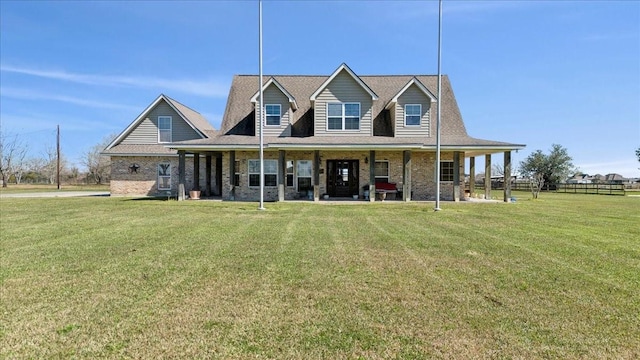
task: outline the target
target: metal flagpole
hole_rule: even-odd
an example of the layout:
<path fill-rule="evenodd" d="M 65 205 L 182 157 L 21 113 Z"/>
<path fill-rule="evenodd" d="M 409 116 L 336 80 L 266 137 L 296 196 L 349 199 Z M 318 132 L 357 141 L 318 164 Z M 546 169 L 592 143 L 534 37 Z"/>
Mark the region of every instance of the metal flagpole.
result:
<path fill-rule="evenodd" d="M 439 10 L 438 33 L 438 47 L 437 54 L 438 58 L 437 69 L 438 74 L 437 95 L 437 119 L 436 142 L 436 159 L 435 163 L 436 171 L 436 199 L 434 211 L 440 211 L 440 171 L 441 173 L 440 164 L 440 154 L 441 118 L 441 107 L 442 101 L 441 80 L 442 76 L 441 71 L 441 44 L 442 22 L 442 0 L 439 0 Z"/>
<path fill-rule="evenodd" d="M 60 172 L 61 168 L 60 167 L 61 162 L 60 155 L 61 157 L 60 139 L 60 128 L 58 123 L 57 128 L 57 167 L 56 176 L 57 188 L 59 191 L 61 187 L 60 182 Z"/>
<path fill-rule="evenodd" d="M 264 149 L 263 126 L 264 119 L 263 118 L 263 111 L 264 107 L 263 102 L 263 62 L 262 55 L 263 51 L 262 38 L 262 0 L 259 0 L 259 107 L 258 111 L 259 123 L 259 135 L 260 147 L 259 151 L 260 173 L 260 201 L 259 210 L 265 210 L 264 205 Z"/>

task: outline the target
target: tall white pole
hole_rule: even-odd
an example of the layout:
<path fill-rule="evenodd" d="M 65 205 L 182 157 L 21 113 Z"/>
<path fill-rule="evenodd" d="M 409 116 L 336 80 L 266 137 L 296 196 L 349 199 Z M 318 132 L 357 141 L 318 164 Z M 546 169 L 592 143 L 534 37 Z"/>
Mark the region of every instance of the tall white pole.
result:
<path fill-rule="evenodd" d="M 442 22 L 442 0 L 439 0 L 439 10 L 438 33 L 438 46 L 437 53 L 438 59 L 437 70 L 438 74 L 437 97 L 437 109 L 436 144 L 436 159 L 435 163 L 436 171 L 436 199 L 434 211 L 440 211 L 440 171 L 440 155 L 441 117 L 441 110 L 442 98 L 441 81 L 442 77 L 441 70 L 441 44 Z"/>
<path fill-rule="evenodd" d="M 57 189 L 60 190 L 61 186 L 60 181 L 60 177 L 61 165 L 60 167 L 61 162 L 61 158 L 60 137 L 60 128 L 58 123 L 57 128 L 57 168 L 56 175 Z"/>
<path fill-rule="evenodd" d="M 259 135 L 260 147 L 259 151 L 260 171 L 260 199 L 259 210 L 264 210 L 264 149 L 263 126 L 264 121 L 263 116 L 263 111 L 264 107 L 263 100 L 263 62 L 262 55 L 263 57 L 262 30 L 262 0 L 259 0 L 259 107 L 258 111 L 259 123 Z"/>

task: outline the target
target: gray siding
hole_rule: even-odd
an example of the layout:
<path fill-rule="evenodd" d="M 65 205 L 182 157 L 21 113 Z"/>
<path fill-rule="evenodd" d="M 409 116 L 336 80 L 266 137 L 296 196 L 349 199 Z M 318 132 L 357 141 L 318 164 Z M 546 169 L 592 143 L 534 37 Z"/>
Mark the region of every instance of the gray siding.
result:
<path fill-rule="evenodd" d="M 281 104 L 281 117 L 280 126 L 264 126 L 263 131 L 265 136 L 291 136 L 291 126 L 290 121 L 292 108 L 291 110 L 288 98 L 274 85 L 270 85 L 263 93 L 264 100 L 265 104 Z M 255 127 L 256 131 L 254 135 L 259 136 L 259 106 L 259 98 L 255 105 Z M 266 113 L 265 118 L 266 120 Z"/>
<path fill-rule="evenodd" d="M 172 142 L 201 138 L 194 129 L 187 124 L 177 112 L 175 112 L 163 99 L 155 108 L 151 109 L 143 121 L 135 128 L 122 140 L 122 144 L 158 144 L 158 116 L 172 116 Z"/>
<path fill-rule="evenodd" d="M 395 125 L 394 133 L 396 137 L 430 136 L 430 121 L 431 107 L 430 99 L 415 85 L 411 85 L 398 99 L 398 100 L 391 112 L 393 121 Z M 404 122 L 405 120 L 404 108 L 406 104 L 422 104 L 421 112 L 422 110 L 420 126 L 405 126 Z"/>
<path fill-rule="evenodd" d="M 315 136 L 373 136 L 372 115 L 372 100 L 371 95 L 367 92 L 343 69 L 332 81 L 317 97 L 315 102 L 314 111 L 315 118 L 314 131 Z M 333 102 L 349 102 L 360 103 L 360 113 L 360 130 L 332 131 L 327 131 L 327 118 L 326 114 L 327 104 Z"/>

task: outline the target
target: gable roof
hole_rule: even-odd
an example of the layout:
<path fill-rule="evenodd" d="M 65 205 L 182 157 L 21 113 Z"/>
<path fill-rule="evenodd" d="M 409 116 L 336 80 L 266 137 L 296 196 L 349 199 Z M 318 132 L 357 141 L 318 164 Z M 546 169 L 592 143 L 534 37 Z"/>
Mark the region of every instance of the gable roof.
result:
<path fill-rule="evenodd" d="M 219 133 L 229 135 L 252 135 L 255 118 L 255 108 L 249 100 L 258 89 L 258 75 L 234 75 Z M 314 75 L 272 75 L 297 101 L 298 110 L 291 114 L 291 123 L 294 129 L 312 127 L 312 124 L 305 124 L 313 115 L 313 104 L 310 97 L 322 84 L 327 83 L 329 77 Z M 358 78 L 378 95 L 378 100 L 372 103 L 372 113 L 374 118 L 381 116 L 385 106 L 395 96 L 415 77 L 432 94 L 437 88 L 437 75 L 365 75 Z M 442 79 L 442 134 L 461 136 L 468 136 L 448 78 L 445 74 Z"/>
<path fill-rule="evenodd" d="M 321 84 L 315 92 L 311 94 L 310 99 L 312 103 L 316 100 L 317 96 L 331 83 L 337 75 L 343 71 L 345 71 L 366 91 L 372 98 L 372 100 L 376 100 L 379 98 L 374 91 L 359 77 L 345 64 L 347 63 L 342 63 L 329 77 L 325 82 Z"/>
<path fill-rule="evenodd" d="M 202 134 L 206 137 L 206 131 L 215 131 L 215 129 L 200 113 L 177 101 L 165 95 L 161 94 L 173 108 L 193 129 Z"/>
<path fill-rule="evenodd" d="M 268 80 L 263 86 L 263 91 L 265 91 L 269 86 L 273 85 L 277 87 L 288 99 L 292 109 L 296 111 L 298 107 L 295 98 L 276 80 L 272 75 Z M 258 90 L 251 99 L 251 103 L 256 103 L 260 94 Z"/>
<path fill-rule="evenodd" d="M 410 86 L 415 85 L 429 98 L 441 102 L 441 148 L 450 151 L 463 151 L 466 156 L 475 156 L 495 152 L 523 149 L 526 145 L 498 141 L 473 138 L 468 135 L 448 77 L 443 74 L 440 100 L 433 95 L 437 89 L 438 75 L 369 75 L 357 76 L 343 63 L 339 68 L 329 76 L 315 75 L 264 75 L 269 79 L 273 79 L 295 99 L 298 109 L 290 114 L 291 136 L 281 137 L 265 137 L 265 146 L 276 148 L 280 147 L 289 149 L 358 148 L 384 149 L 411 148 L 426 150 L 436 149 L 435 137 L 430 136 L 408 137 L 394 137 L 393 130 L 394 125 L 389 118 L 389 110 L 384 108 L 392 101 L 396 101 Z M 314 99 L 341 71 L 345 71 L 376 100 L 372 101 L 371 108 L 373 131 L 373 136 L 335 137 L 314 135 Z M 189 140 L 173 144 L 169 148 L 188 150 L 259 149 L 259 139 L 255 134 L 255 104 L 249 101 L 259 89 L 258 75 L 235 75 L 232 82 L 220 130 L 216 135 L 209 139 Z M 436 133 L 436 122 L 429 122 L 430 133 Z M 436 117 L 438 109 L 432 107 L 431 117 Z"/>
<path fill-rule="evenodd" d="M 435 95 L 430 91 L 414 76 L 397 94 L 393 97 L 385 107 L 385 109 L 390 109 L 392 104 L 397 103 L 400 96 L 409 88 L 413 85 L 416 85 L 429 99 L 430 97 L 431 102 L 436 102 L 437 100 Z"/>
<path fill-rule="evenodd" d="M 119 144 L 124 139 L 134 130 L 161 101 L 165 101 L 201 138 L 205 138 L 210 137 L 215 130 L 205 118 L 201 114 L 194 110 L 163 94 L 160 94 L 132 123 L 109 144 L 104 150 L 108 150 Z"/>

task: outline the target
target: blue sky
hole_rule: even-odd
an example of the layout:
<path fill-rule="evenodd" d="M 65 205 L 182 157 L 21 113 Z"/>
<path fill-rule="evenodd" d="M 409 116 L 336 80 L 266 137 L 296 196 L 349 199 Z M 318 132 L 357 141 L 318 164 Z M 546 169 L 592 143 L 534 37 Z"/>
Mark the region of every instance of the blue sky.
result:
<path fill-rule="evenodd" d="M 202 113 L 218 129 L 233 74 L 257 74 L 258 70 L 258 1 L 102 1 L 0 1 L 0 119 L 3 133 L 18 134 L 28 142 L 32 153 L 38 156 L 55 143 L 55 126 L 61 125 L 62 151 L 71 162 L 78 164 L 82 154 L 109 134 L 121 132 L 162 92 Z M 555 142 L 565 146 L 579 169 L 590 174 L 616 172 L 629 177 L 640 177 L 640 166 L 633 151 L 640 146 L 640 1 L 462 1 L 444 0 L 442 69 L 450 78 L 470 136 L 528 145 L 513 157 L 516 164 L 538 148 L 547 152 Z M 329 74 L 345 61 L 358 75 L 385 74 L 436 74 L 438 1 L 263 1 L 264 74 Z M 503 161 L 496 155 L 493 162 Z"/>

